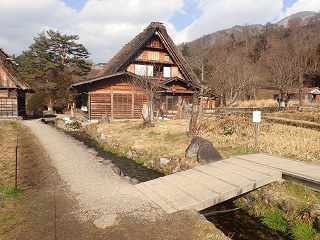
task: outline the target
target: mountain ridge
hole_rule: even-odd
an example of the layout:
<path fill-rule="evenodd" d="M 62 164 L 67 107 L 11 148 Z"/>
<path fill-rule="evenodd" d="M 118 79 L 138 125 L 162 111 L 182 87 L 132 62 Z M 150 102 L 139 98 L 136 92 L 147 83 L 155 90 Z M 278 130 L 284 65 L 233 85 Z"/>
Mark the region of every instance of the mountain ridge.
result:
<path fill-rule="evenodd" d="M 246 32 L 252 36 L 257 36 L 261 34 L 262 30 L 266 25 L 260 24 L 247 24 L 242 26 L 236 25 L 230 28 L 224 29 L 208 34 L 202 36 L 192 41 L 183 43 L 189 45 L 192 49 L 193 45 L 199 46 L 200 43 L 204 47 L 208 47 L 214 44 L 219 41 L 223 41 L 224 38 L 228 37 L 232 34 L 242 37 Z M 289 20 L 297 17 L 301 18 L 303 24 L 306 25 L 309 19 L 316 16 L 317 12 L 309 11 L 303 11 L 291 15 L 280 20 L 273 24 L 277 24 L 279 27 L 282 26 L 286 29 L 289 25 Z"/>

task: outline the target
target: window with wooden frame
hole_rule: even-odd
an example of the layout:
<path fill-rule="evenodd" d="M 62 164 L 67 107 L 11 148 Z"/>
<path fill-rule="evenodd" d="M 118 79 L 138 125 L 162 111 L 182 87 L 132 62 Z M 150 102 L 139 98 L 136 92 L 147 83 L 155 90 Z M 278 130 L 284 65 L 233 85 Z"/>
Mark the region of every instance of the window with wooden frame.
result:
<path fill-rule="evenodd" d="M 160 59 L 160 53 L 155 51 L 148 51 L 148 60 L 150 60 L 159 61 Z"/>

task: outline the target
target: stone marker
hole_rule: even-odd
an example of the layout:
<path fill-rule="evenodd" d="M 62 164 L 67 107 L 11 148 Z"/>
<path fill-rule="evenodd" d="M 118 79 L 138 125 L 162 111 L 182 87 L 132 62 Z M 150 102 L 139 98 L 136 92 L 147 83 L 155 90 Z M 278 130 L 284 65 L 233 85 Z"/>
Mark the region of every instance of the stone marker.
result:
<path fill-rule="evenodd" d="M 101 116 L 101 118 L 100 122 L 103 123 L 110 123 L 110 119 L 109 118 L 108 113 L 104 114 Z"/>
<path fill-rule="evenodd" d="M 93 221 L 94 225 L 99 228 L 104 229 L 107 227 L 113 226 L 119 224 L 121 220 L 121 217 L 119 215 L 113 214 L 115 215 L 104 215 L 97 219 Z"/>
<path fill-rule="evenodd" d="M 213 146 L 213 144 L 209 141 L 204 139 L 199 136 L 195 136 L 186 150 L 185 155 L 188 158 L 195 158 L 197 157 L 200 164 L 204 165 L 213 162 L 217 161 L 222 160 L 221 156 L 218 152 Z"/>

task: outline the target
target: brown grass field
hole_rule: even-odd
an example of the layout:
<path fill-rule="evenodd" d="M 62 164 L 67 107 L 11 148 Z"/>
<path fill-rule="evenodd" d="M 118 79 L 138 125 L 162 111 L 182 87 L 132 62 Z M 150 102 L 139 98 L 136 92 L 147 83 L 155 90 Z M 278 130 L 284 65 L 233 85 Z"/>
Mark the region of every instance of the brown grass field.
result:
<path fill-rule="evenodd" d="M 219 116 L 214 115 L 203 119 L 201 124 L 199 134 L 202 137 L 212 142 L 214 146 L 224 158 L 233 155 L 237 155 L 261 152 L 315 163 L 319 163 L 320 149 L 320 132 L 316 130 L 265 122 L 262 116 L 262 122 L 258 124 L 258 149 L 255 148 L 255 126 L 252 122 L 252 117 L 246 117 L 237 115 Z M 188 130 L 189 119 L 184 119 L 180 120 L 171 120 L 165 121 L 157 120 L 153 121 L 156 127 L 143 129 L 138 127 L 141 121 L 114 121 L 109 124 L 103 124 L 98 126 L 99 130 L 105 133 L 108 138 L 113 139 L 117 139 L 122 145 L 132 149 L 145 150 L 150 154 L 159 154 L 172 156 L 183 157 L 185 150 L 190 143 L 191 139 L 187 134 Z"/>

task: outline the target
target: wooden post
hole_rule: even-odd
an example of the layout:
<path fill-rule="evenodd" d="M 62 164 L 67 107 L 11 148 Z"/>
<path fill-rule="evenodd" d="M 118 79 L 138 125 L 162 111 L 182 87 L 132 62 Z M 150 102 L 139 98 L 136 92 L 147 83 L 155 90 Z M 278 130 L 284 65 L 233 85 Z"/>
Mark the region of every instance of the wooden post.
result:
<path fill-rule="evenodd" d="M 113 110 L 114 110 L 113 105 L 113 87 L 111 84 L 111 119 L 114 119 Z"/>
<path fill-rule="evenodd" d="M 255 148 L 259 147 L 258 146 L 258 124 L 259 123 L 255 122 Z"/>
<path fill-rule="evenodd" d="M 134 103 L 134 92 L 133 91 L 135 90 L 132 89 L 132 94 L 131 101 L 132 99 L 131 106 L 132 110 L 131 111 L 132 119 L 134 119 L 134 112 L 135 108 Z"/>
<path fill-rule="evenodd" d="M 253 121 L 255 124 L 255 148 L 259 147 L 258 146 L 258 123 L 261 122 L 261 112 L 259 111 L 253 111 Z"/>
<path fill-rule="evenodd" d="M 17 161 L 17 146 L 16 144 L 15 151 L 15 188 L 17 188 L 17 168 L 18 170 Z"/>

